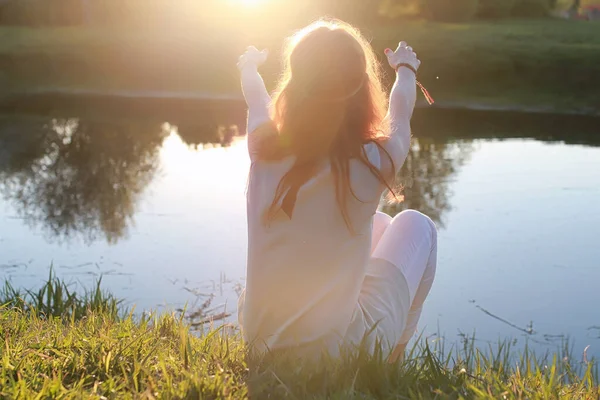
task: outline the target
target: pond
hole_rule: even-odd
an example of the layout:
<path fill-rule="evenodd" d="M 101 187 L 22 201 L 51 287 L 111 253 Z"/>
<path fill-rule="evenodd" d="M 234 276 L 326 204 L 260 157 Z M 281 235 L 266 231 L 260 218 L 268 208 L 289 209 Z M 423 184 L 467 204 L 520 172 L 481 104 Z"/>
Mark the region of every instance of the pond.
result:
<path fill-rule="evenodd" d="M 242 108 L 223 114 L 210 107 L 186 116 L 117 110 L 94 109 L 94 113 L 76 109 L 0 117 L 0 280 L 9 279 L 15 287 L 37 288 L 48 275 L 51 264 L 57 275 L 86 286 L 102 276 L 103 286 L 140 310 L 189 308 L 219 313 L 235 313 L 237 294 L 244 283 L 246 251 L 245 187 L 249 162 L 246 152 Z M 419 110 L 415 116 L 413 146 L 400 175 L 406 201 L 393 207 L 381 205 L 390 214 L 412 207 L 431 216 L 440 228 L 437 278 L 425 308 L 420 326 L 426 336 L 441 334 L 452 343 L 474 333 L 482 343 L 510 337 L 541 350 L 556 350 L 567 337 L 576 355 L 590 344 L 589 354 L 600 356 L 600 207 L 600 125 L 597 120 L 575 117 L 526 116 L 517 114 L 442 110 Z"/>

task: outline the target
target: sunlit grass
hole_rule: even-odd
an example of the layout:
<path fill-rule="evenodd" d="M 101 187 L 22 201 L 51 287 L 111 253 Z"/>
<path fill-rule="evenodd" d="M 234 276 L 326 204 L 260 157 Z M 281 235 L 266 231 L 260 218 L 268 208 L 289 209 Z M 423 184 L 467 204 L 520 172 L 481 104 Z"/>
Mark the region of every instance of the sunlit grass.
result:
<path fill-rule="evenodd" d="M 83 294 L 78 293 L 76 285 L 66 283 L 55 275 L 53 268 L 50 269 L 48 278 L 39 289 L 31 289 L 15 288 L 7 279 L 0 289 L 0 304 L 8 308 L 16 308 L 28 314 L 32 314 L 38 317 L 47 318 L 56 317 L 79 320 L 91 312 L 101 313 L 109 317 L 115 318 L 126 310 L 121 307 L 122 301 L 115 298 L 112 294 L 101 289 L 102 278 L 98 279 L 92 289 L 79 289 Z"/>
<path fill-rule="evenodd" d="M 187 94 L 236 96 L 241 99 L 236 64 L 237 57 L 249 43 L 271 50 L 271 56 L 262 71 L 270 89 L 280 73 L 279 48 L 292 27 L 282 25 L 281 21 L 262 25 L 248 17 L 248 26 L 222 24 L 217 27 L 196 26 L 184 28 L 129 29 L 69 28 L 40 29 L 0 28 L 0 58 L 9 60 L 3 72 L 5 85 L 0 90 L 31 91 L 42 89 L 108 91 L 134 91 L 143 96 L 144 92 L 157 91 Z M 591 82 L 600 72 L 600 36 L 595 23 L 548 19 L 544 20 L 512 20 L 493 22 L 476 21 L 464 24 L 448 24 L 412 21 L 383 24 L 365 29 L 377 53 L 383 56 L 383 49 L 394 46 L 399 40 L 406 40 L 414 47 L 423 63 L 419 73 L 421 82 L 428 88 L 439 104 L 466 101 L 475 104 L 539 107 L 559 111 L 570 110 L 599 112 L 600 93 Z"/>
<path fill-rule="evenodd" d="M 85 315 L 73 314 L 67 306 L 62 317 L 32 311 L 34 304 L 41 309 L 58 309 L 32 297 L 27 301 L 5 297 L 17 291 L 4 292 L 2 301 L 9 304 L 0 305 L 0 398 L 92 398 L 241 399 L 245 398 L 352 399 L 408 398 L 413 399 L 505 398 L 552 399 L 591 399 L 599 397 L 597 364 L 593 362 L 578 362 L 566 352 L 537 357 L 527 349 L 519 352 L 507 341 L 482 349 L 476 347 L 474 338 L 468 338 L 453 347 L 440 340 L 430 342 L 422 340 L 407 355 L 405 362 L 392 364 L 386 362 L 381 353 L 370 356 L 360 351 L 346 352 L 340 360 L 329 359 L 317 364 L 280 354 L 259 358 L 250 358 L 240 336 L 231 328 L 209 329 L 198 335 L 192 334 L 183 317 L 172 314 L 138 316 L 111 312 L 109 307 L 98 307 L 88 295 Z M 51 279 L 47 285 L 56 287 L 57 281 Z M 54 297 L 49 300 L 54 305 L 60 302 Z"/>

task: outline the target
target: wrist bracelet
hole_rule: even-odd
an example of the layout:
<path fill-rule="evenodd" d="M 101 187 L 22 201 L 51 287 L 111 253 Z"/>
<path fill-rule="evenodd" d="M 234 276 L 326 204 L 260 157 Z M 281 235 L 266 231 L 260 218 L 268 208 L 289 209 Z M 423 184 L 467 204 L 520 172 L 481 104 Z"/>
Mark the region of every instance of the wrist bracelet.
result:
<path fill-rule="evenodd" d="M 412 71 L 415 75 L 417 75 L 417 71 L 411 64 L 407 63 L 400 63 L 396 65 L 395 70 L 398 71 L 401 67 L 405 67 Z"/>
<path fill-rule="evenodd" d="M 417 80 L 416 79 L 416 84 L 421 90 L 425 98 L 429 105 L 430 105 L 434 104 L 434 100 L 425 87 Z M 401 67 L 405 67 L 407 68 L 415 74 L 415 76 L 417 75 L 417 71 L 411 64 L 407 63 L 400 63 L 395 66 L 395 71 L 398 72 Z"/>

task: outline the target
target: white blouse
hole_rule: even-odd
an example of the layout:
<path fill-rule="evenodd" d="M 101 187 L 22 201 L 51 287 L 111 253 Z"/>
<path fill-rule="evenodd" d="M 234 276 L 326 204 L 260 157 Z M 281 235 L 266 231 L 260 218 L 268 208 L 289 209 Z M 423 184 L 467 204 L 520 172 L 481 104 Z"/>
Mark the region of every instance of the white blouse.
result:
<path fill-rule="evenodd" d="M 361 202 L 348 195 L 348 213 L 354 234 L 348 228 L 336 201 L 334 181 L 330 166 L 326 163 L 299 191 L 291 220 L 282 210 L 268 227 L 263 224 L 262 215 L 272 202 L 280 180 L 293 164 L 295 158 L 291 156 L 277 162 L 267 162 L 257 159 L 253 133 L 257 127 L 269 121 L 270 97 L 255 64 L 247 63 L 241 70 L 242 86 L 248 107 L 248 143 L 251 165 L 247 194 L 248 240 L 247 285 L 239 303 L 239 320 L 245 339 L 259 350 L 316 345 L 334 352 L 342 342 L 357 307 L 358 297 L 370 256 L 373 216 L 377 210 L 384 187 L 368 168 L 357 160 L 350 161 L 350 184 Z M 389 137 L 380 144 L 390 155 L 397 170 L 404 163 L 410 146 L 410 120 L 416 97 L 415 76 L 410 70 L 400 68 L 391 94 L 388 115 L 391 131 Z M 395 173 L 389 160 L 373 142 L 364 146 L 368 160 L 388 177 Z"/>

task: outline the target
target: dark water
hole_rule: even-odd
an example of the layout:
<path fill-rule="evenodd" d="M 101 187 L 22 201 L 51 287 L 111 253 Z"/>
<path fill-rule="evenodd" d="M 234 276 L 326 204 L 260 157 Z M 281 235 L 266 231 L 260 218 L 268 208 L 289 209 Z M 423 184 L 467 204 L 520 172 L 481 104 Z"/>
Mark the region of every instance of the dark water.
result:
<path fill-rule="evenodd" d="M 51 263 L 58 275 L 86 286 L 102 274 L 104 286 L 140 309 L 175 308 L 189 303 L 191 308 L 204 304 L 214 313 L 235 311 L 236 293 L 244 282 L 246 250 L 245 187 L 249 164 L 243 136 L 243 116 L 236 112 L 216 118 L 214 109 L 183 118 L 153 113 L 142 118 L 136 112 L 105 112 L 0 117 L 0 276 L 20 287 L 36 287 L 47 276 Z M 581 118 L 526 117 L 504 114 L 419 111 L 415 118 L 413 147 L 400 175 L 405 185 L 405 203 L 385 210 L 393 214 L 404 208 L 415 208 L 430 215 L 440 227 L 438 276 L 419 326 L 428 336 L 440 332 L 451 342 L 474 332 L 482 342 L 512 337 L 522 344 L 528 341 L 540 350 L 554 350 L 568 336 L 577 356 L 589 344 L 591 354 L 600 355 L 600 161 L 600 124 Z"/>

